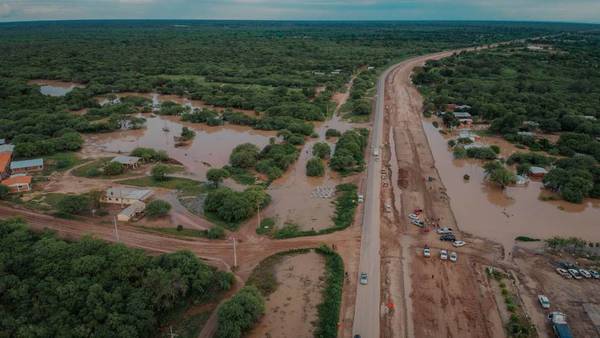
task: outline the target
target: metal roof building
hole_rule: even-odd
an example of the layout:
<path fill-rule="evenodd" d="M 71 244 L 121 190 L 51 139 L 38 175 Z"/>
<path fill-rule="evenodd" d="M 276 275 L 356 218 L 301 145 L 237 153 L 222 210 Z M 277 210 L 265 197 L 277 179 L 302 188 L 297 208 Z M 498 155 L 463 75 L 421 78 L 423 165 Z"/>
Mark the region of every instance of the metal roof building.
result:
<path fill-rule="evenodd" d="M 14 161 L 11 163 L 10 168 L 12 170 L 16 170 L 34 168 L 43 168 L 44 163 L 43 159 L 30 159 L 32 160 Z"/>
<path fill-rule="evenodd" d="M 0 153 L 5 152 L 13 152 L 15 146 L 11 144 L 2 144 L 4 145 L 0 145 Z"/>

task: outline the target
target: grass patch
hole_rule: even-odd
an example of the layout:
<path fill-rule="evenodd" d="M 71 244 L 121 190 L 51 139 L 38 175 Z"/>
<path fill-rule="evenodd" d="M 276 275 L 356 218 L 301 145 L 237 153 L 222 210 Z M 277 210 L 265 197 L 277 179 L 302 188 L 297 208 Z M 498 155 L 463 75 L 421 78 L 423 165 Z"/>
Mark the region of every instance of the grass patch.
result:
<path fill-rule="evenodd" d="M 344 280 L 344 266 L 342 258 L 335 252 L 326 246 L 322 246 L 315 251 L 324 256 L 326 260 L 325 267 L 325 288 L 323 291 L 323 302 L 317 306 L 318 316 L 317 324 L 315 330 L 315 337 L 337 337 L 337 333 L 341 303 L 342 292 Z"/>
<path fill-rule="evenodd" d="M 16 199 L 15 202 L 24 206 L 29 209 L 30 209 L 42 212 L 48 212 L 56 210 L 59 202 L 63 197 L 67 195 L 62 193 L 47 193 L 36 196 L 29 200 Z"/>
<path fill-rule="evenodd" d="M 113 157 L 106 157 L 104 158 L 97 159 L 88 163 L 73 170 L 72 174 L 77 177 L 92 178 L 109 179 L 113 179 L 127 176 L 127 168 L 123 173 L 119 175 L 105 175 L 102 170 L 105 166 Z"/>
<path fill-rule="evenodd" d="M 174 190 L 178 190 L 182 195 L 193 196 L 206 192 L 206 188 L 203 182 L 193 180 L 185 178 L 167 177 L 167 179 L 158 181 L 150 176 L 145 177 L 121 180 L 116 183 L 141 187 L 154 187 Z"/>
<path fill-rule="evenodd" d="M 224 169 L 225 169 L 229 172 L 231 176 L 230 177 L 235 181 L 240 184 L 247 185 L 254 185 L 256 182 L 256 176 L 251 172 L 245 169 L 229 166 L 225 166 Z"/>
<path fill-rule="evenodd" d="M 44 166 L 43 175 L 48 175 L 54 172 L 61 172 L 66 171 L 76 166 L 89 161 L 89 159 L 81 159 L 76 153 L 70 152 L 64 152 L 51 155 L 44 158 Z"/>
<path fill-rule="evenodd" d="M 516 241 L 527 242 L 536 242 L 540 241 L 540 239 L 528 237 L 526 236 L 519 236 L 515 238 Z"/>
<path fill-rule="evenodd" d="M 278 283 L 275 274 L 275 267 L 282 261 L 284 257 L 299 254 L 308 253 L 311 249 L 295 249 L 289 251 L 281 252 L 268 257 L 259 263 L 259 264 L 252 272 L 246 284 L 254 286 L 266 297 L 275 291 L 278 287 Z"/>
<path fill-rule="evenodd" d="M 210 222 L 218 226 L 220 226 L 227 229 L 231 231 L 236 231 L 242 223 L 247 220 L 242 220 L 238 222 L 227 222 L 219 218 L 217 214 L 213 212 L 210 212 L 204 211 L 202 215 L 202 216 Z"/>
<path fill-rule="evenodd" d="M 273 232 L 275 225 L 275 220 L 271 218 L 266 218 L 261 221 L 261 222 L 258 228 L 257 226 L 256 232 L 257 234 L 262 235 L 269 234 Z"/>
<path fill-rule="evenodd" d="M 141 228 L 149 232 L 164 234 L 168 235 L 185 237 L 204 238 L 208 237 L 207 233 L 209 232 L 206 230 L 189 229 L 183 228 L 184 229 L 173 228 L 168 228 L 146 227 L 142 226 Z"/>

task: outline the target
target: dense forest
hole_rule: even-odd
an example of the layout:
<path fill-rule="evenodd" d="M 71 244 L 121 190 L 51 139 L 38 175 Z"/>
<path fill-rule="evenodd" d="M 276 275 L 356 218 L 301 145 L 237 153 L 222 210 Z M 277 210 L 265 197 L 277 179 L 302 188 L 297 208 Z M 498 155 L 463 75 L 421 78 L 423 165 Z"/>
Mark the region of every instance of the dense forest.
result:
<path fill-rule="evenodd" d="M 370 107 L 364 99 L 375 75 L 387 65 L 408 56 L 461 46 L 486 44 L 491 42 L 586 28 L 581 25 L 471 22 L 467 23 L 437 22 L 335 22 L 329 23 L 303 22 L 160 21 L 75 21 L 69 22 L 8 23 L 0 25 L 0 44 L 3 48 L 0 60 L 0 138 L 7 138 L 17 145 L 16 157 L 38 156 L 65 150 L 76 150 L 82 145 L 74 133 L 101 132 L 118 129 L 129 114 L 147 109 L 147 102 L 120 102 L 116 107 L 99 108 L 96 95 L 130 91 L 176 94 L 217 106 L 266 112 L 267 116 L 259 121 L 230 113 L 222 115 L 222 120 L 254 125 L 258 129 L 288 129 L 297 134 L 310 135 L 312 130 L 309 121 L 323 120 L 330 110 L 330 97 L 360 69 L 375 67 L 369 72 L 363 71 L 357 80 L 347 110 L 358 115 L 369 114 Z M 27 84 L 31 79 L 49 79 L 75 82 L 84 85 L 61 97 L 51 97 L 40 94 L 37 86 Z M 89 108 L 88 114 L 76 115 L 69 112 Z M 175 106 L 161 109 L 162 113 L 172 114 Z M 193 116 L 213 123 L 220 123 L 213 118 Z M 131 121 L 137 126 L 144 121 Z M 318 87 L 325 88 L 317 94 Z"/>
<path fill-rule="evenodd" d="M 201 303 L 211 300 L 222 291 L 230 288 L 233 282 L 233 275 L 213 269 L 200 261 L 191 252 L 179 252 L 152 257 L 142 251 L 87 238 L 74 242 L 68 242 L 58 239 L 51 233 L 36 234 L 26 228 L 26 224 L 20 219 L 0 221 L 0 337 L 150 337 L 155 335 L 162 319 L 180 307 L 192 302 Z"/>
<path fill-rule="evenodd" d="M 520 147 L 557 156 L 563 156 L 561 160 L 538 161 L 539 156 L 520 156 L 518 172 L 525 172 L 524 168 L 534 165 L 547 167 L 550 171 L 543 181 L 547 187 L 558 192 L 565 199 L 572 202 L 581 202 L 586 196 L 600 198 L 600 170 L 598 166 L 600 153 L 600 32 L 564 34 L 505 45 L 492 49 L 466 52 L 438 61 L 429 62 L 413 76 L 413 80 L 426 96 L 426 113 L 447 111 L 448 104 L 467 105 L 463 108 L 472 115 L 476 124 L 489 125 L 489 132 L 497 134 Z M 443 117 L 446 126 L 458 126 L 458 120 L 446 112 Z"/>

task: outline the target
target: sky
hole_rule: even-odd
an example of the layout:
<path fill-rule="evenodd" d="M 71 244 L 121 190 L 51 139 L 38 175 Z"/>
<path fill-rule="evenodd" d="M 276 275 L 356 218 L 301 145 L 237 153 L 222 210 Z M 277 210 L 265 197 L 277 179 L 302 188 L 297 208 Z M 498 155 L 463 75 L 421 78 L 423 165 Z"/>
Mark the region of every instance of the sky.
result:
<path fill-rule="evenodd" d="M 0 0 L 0 21 L 15 21 L 73 19 L 246 19 L 269 20 L 502 20 L 535 21 L 558 21 L 600 23 L 600 0 Z"/>

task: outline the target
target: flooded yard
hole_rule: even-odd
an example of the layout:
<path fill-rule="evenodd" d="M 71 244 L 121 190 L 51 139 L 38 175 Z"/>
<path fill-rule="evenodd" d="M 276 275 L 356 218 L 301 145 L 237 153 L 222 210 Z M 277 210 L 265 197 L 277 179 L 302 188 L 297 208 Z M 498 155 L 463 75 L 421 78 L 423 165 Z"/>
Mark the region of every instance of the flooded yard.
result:
<path fill-rule="evenodd" d="M 439 173 L 450 197 L 451 205 L 460 229 L 472 234 L 499 242 L 509 249 L 514 245 L 514 238 L 521 235 L 544 239 L 554 236 L 575 236 L 591 241 L 600 241 L 599 221 L 600 215 L 600 200 L 586 199 L 583 204 L 573 204 L 563 201 L 543 201 L 539 199 L 540 194 L 547 194 L 541 181 L 531 181 L 525 186 L 508 187 L 504 190 L 487 184 L 484 180 L 484 171 L 479 162 L 468 160 L 455 160 L 447 147 L 447 141 L 430 122 L 424 121 L 424 126 Z M 462 179 L 465 174 L 471 175 L 469 181 Z"/>
<path fill-rule="evenodd" d="M 317 318 L 317 305 L 321 303 L 324 284 L 321 279 L 324 273 L 324 257 L 312 251 L 308 253 L 286 257 L 275 268 L 275 274 L 278 284 L 277 290 L 267 297 L 265 315 L 257 325 L 247 336 L 254 338 L 274 337 L 283 338 L 293 338 L 314 337 L 314 329 Z"/>
<path fill-rule="evenodd" d="M 76 83 L 70 82 L 66 82 L 51 80 L 33 80 L 28 82 L 29 85 L 36 85 L 40 86 L 40 90 L 41 94 L 51 96 L 64 96 L 75 88 L 84 88 L 85 86 Z"/>

